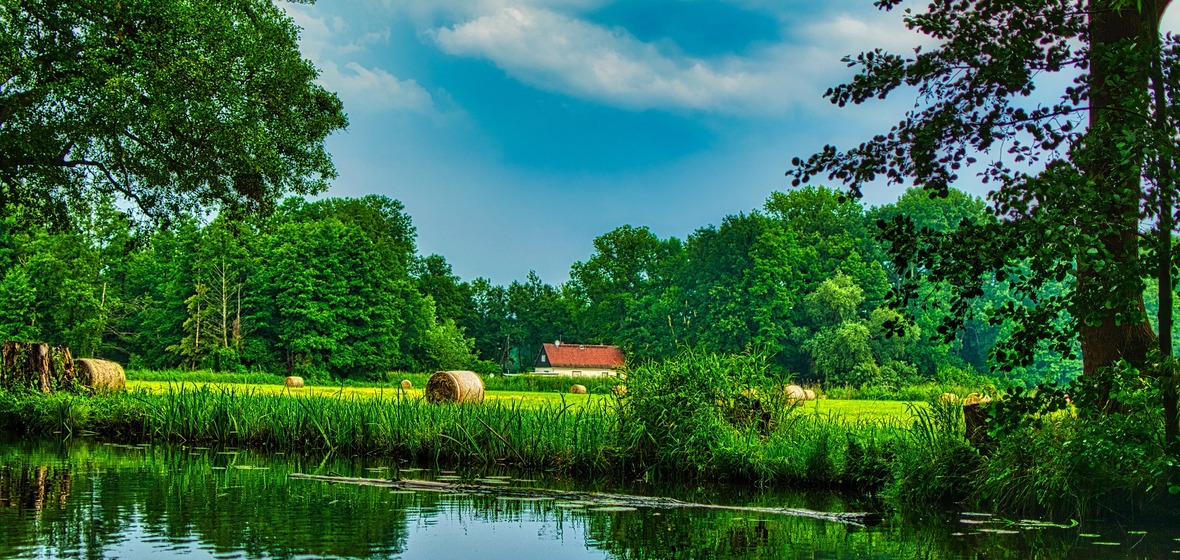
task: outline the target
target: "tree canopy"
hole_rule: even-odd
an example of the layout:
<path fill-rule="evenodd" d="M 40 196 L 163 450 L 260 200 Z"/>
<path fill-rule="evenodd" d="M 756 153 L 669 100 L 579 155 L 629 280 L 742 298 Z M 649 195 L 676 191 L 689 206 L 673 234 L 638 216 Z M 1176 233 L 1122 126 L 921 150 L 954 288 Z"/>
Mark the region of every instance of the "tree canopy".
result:
<path fill-rule="evenodd" d="M 1180 455 L 1172 317 L 1174 253 L 1177 102 L 1180 85 L 1180 37 L 1161 35 L 1160 20 L 1171 0 L 933 1 L 924 9 L 904 12 L 906 26 L 935 40 L 938 46 L 902 55 L 876 49 L 845 60 L 859 72 L 851 81 L 828 90 L 827 97 L 839 106 L 916 91 L 917 103 L 892 129 L 845 151 L 830 145 L 806 159 L 795 158 L 790 174 L 797 185 L 822 175 L 845 183 L 854 197 L 872 182 L 914 184 L 941 198 L 970 171 L 995 188 L 989 195 L 990 220 L 966 222 L 952 232 L 917 227 L 904 213 L 880 222 L 895 266 L 904 279 L 895 304 L 902 307 L 919 297 L 918 278 L 933 279 L 949 287 L 952 311 L 941 331 L 952 335 L 978 309 L 970 302 L 984 296 L 988 282 L 998 279 L 1007 285 L 1007 301 L 988 310 L 995 321 L 1008 320 L 1013 327 L 995 353 L 1004 368 L 1030 364 L 1044 348 L 1070 356 L 1079 342 L 1085 373 L 1096 391 L 1099 408 L 1110 410 L 1112 366 L 1120 361 L 1162 377 L 1168 442 Z M 1148 322 L 1142 296 L 1150 278 L 1159 289 L 1159 337 Z M 878 0 L 877 7 L 895 10 L 904 0 Z M 1141 235 L 1144 223 L 1154 231 Z"/>
<path fill-rule="evenodd" d="M 98 198 L 117 197 L 154 221 L 166 222 L 194 208 L 223 208 L 232 211 L 267 210 L 285 193 L 316 193 L 336 174 L 323 139 L 348 124 L 338 97 L 314 82 L 318 71 L 299 55 L 297 26 L 270 0 L 188 2 L 180 0 L 83 0 L 67 2 L 34 2 L 6 0 L 0 3 L 0 198 L 0 207 L 9 215 L 21 208 L 28 218 L 60 225 L 87 211 Z"/>

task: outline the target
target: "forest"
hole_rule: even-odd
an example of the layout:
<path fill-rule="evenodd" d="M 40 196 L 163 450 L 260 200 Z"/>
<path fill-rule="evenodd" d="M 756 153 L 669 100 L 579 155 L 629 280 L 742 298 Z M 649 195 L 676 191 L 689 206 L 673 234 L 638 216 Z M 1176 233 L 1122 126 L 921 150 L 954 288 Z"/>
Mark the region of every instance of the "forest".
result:
<path fill-rule="evenodd" d="M 699 228 L 685 239 L 659 237 L 643 226 L 623 225 L 593 240 L 594 252 L 572 266 L 566 283 L 551 286 L 530 271 L 526 279 L 502 287 L 480 277 L 469 281 L 456 277 L 443 255 L 418 255 L 413 222 L 399 201 L 375 194 L 360 198 L 286 199 L 267 218 L 187 218 L 167 229 L 146 231 L 111 203 L 70 228 L 46 227 L 12 212 L 0 225 L 0 336 L 69 346 L 77 355 L 110 358 L 136 369 L 201 369 L 285 373 L 323 379 L 385 380 L 392 372 L 463 368 L 488 373 L 528 371 L 543 341 L 619 344 L 633 363 L 668 358 L 686 347 L 720 353 L 754 352 L 765 356 L 776 375 L 835 385 L 892 387 L 927 381 L 951 382 L 989 372 L 988 355 L 1009 326 L 988 311 L 1010 297 L 1003 282 L 992 281 L 956 333 L 943 326 L 952 313 L 937 284 L 930 282 L 904 315 L 887 301 L 897 277 L 877 235 L 881 223 L 906 214 L 920 227 L 938 231 L 989 219 L 983 201 L 956 190 L 943 199 L 913 188 L 891 204 L 869 208 L 825 187 L 810 187 L 770 195 L 763 207 Z M 1045 353 L 1032 366 L 994 374 L 1002 381 L 1038 382 L 1073 379 L 1079 362 Z"/>

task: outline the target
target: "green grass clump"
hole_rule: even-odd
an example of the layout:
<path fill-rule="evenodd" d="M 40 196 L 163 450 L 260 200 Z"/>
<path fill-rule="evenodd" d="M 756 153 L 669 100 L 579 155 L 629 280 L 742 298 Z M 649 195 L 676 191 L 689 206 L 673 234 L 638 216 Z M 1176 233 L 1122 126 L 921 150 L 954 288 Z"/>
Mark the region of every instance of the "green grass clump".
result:
<path fill-rule="evenodd" d="M 89 396 L 0 391 L 0 425 L 11 432 L 93 434 L 122 440 L 209 443 L 287 451 L 394 457 L 455 465 L 502 463 L 579 472 L 611 472 L 644 478 L 722 479 L 826 487 L 845 487 L 871 491 L 895 487 L 911 493 L 932 472 L 921 467 L 931 461 L 926 451 L 950 447 L 916 434 L 910 419 L 921 418 L 928 405 L 888 402 L 823 400 L 793 403 L 785 399 L 778 380 L 767 375 L 764 361 L 755 356 L 725 356 L 690 351 L 670 361 L 642 365 L 630 373 L 626 398 L 598 394 L 575 396 L 562 392 L 489 391 L 484 404 L 438 405 L 425 402 L 418 382 L 410 392 L 390 387 L 313 387 L 292 390 L 270 383 L 131 381 L 130 392 Z M 961 426 L 938 425 L 933 433 L 949 442 L 962 441 Z M 948 482 L 955 490 L 961 486 L 957 479 Z"/>

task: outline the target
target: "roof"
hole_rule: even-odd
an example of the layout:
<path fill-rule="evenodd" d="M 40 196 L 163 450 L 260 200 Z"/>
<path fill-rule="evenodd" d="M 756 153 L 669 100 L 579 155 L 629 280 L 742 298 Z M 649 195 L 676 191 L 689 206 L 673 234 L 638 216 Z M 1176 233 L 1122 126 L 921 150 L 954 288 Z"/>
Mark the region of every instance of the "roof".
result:
<path fill-rule="evenodd" d="M 544 343 L 541 351 L 547 356 L 550 366 L 557 367 L 587 367 L 612 369 L 622 367 L 625 363 L 624 353 L 617 346 L 605 345 L 591 345 L 560 343 L 562 344 Z"/>

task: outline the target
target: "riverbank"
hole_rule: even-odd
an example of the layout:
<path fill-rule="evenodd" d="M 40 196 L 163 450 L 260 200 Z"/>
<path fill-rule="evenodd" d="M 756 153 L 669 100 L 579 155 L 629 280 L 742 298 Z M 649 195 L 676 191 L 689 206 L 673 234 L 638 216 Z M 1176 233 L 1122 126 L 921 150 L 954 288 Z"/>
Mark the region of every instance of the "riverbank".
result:
<path fill-rule="evenodd" d="M 1134 415 L 1080 417 L 1069 409 L 1035 416 L 1035 422 L 1014 423 L 988 443 L 983 454 L 965 440 L 961 407 L 939 402 L 901 404 L 905 413 L 890 418 L 853 418 L 830 411 L 842 401 L 787 403 L 775 400 L 769 389 L 727 384 L 701 372 L 740 371 L 739 367 L 705 359 L 640 370 L 630 380 L 628 397 L 549 395 L 530 401 L 491 398 L 481 404 L 437 405 L 397 389 L 363 393 L 261 390 L 250 386 L 181 384 L 93 396 L 0 391 L 0 429 L 10 433 L 66 437 L 91 436 L 120 442 L 172 442 L 193 445 L 222 445 L 303 454 L 331 454 L 404 460 L 446 468 L 504 465 L 573 474 L 601 475 L 621 480 L 720 481 L 841 490 L 878 496 L 896 506 L 960 503 L 971 508 L 1068 519 L 1105 508 L 1125 510 L 1151 500 L 1175 486 L 1160 484 L 1162 460 L 1150 410 L 1139 407 Z M 865 408 L 865 401 L 844 401 L 854 408 Z"/>
<path fill-rule="evenodd" d="M 613 400 L 598 399 L 577 405 L 543 402 L 524 407 L 519 402 L 490 400 L 481 405 L 436 405 L 394 392 L 386 396 L 313 394 L 296 398 L 289 394 L 221 386 L 192 385 L 159 391 L 140 390 L 95 396 L 0 392 L 0 426 L 10 432 L 66 436 L 94 436 L 127 442 L 167 441 L 192 444 L 209 443 L 292 452 L 380 456 L 453 465 L 504 464 L 579 473 L 608 472 L 655 478 L 677 469 L 676 477 L 691 471 L 693 477 L 818 487 L 880 488 L 889 470 L 888 459 L 914 437 L 902 422 L 847 420 L 833 414 L 791 414 L 769 434 L 754 427 L 717 434 L 713 442 L 702 442 L 713 452 L 695 463 L 673 470 L 634 448 L 634 430 Z"/>

